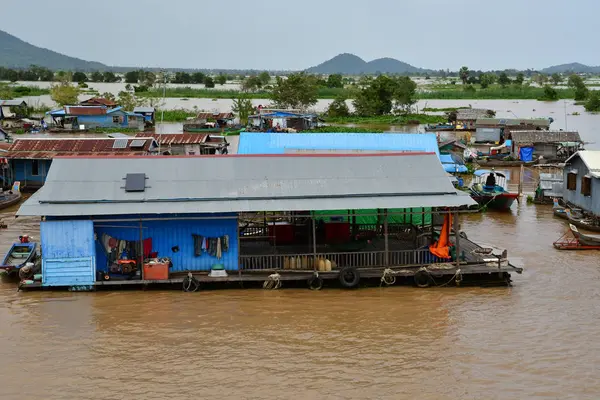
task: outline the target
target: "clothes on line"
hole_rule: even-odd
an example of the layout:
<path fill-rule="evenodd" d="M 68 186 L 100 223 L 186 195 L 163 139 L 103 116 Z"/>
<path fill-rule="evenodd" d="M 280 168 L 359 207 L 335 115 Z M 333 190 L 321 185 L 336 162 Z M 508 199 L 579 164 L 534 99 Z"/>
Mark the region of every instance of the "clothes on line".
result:
<path fill-rule="evenodd" d="M 101 242 L 108 259 L 109 263 L 113 263 L 120 259 L 124 252 L 125 252 L 128 258 L 133 259 L 138 258 L 139 246 L 139 241 L 128 241 L 114 238 L 107 234 L 103 234 L 101 238 Z M 147 258 L 152 251 L 152 238 L 143 239 L 142 245 L 144 258 Z"/>
<path fill-rule="evenodd" d="M 194 243 L 194 255 L 199 258 L 204 252 L 218 259 L 222 259 L 222 253 L 229 251 L 229 235 L 223 235 L 225 236 L 211 238 L 202 236 L 203 235 L 192 234 L 193 239 Z"/>

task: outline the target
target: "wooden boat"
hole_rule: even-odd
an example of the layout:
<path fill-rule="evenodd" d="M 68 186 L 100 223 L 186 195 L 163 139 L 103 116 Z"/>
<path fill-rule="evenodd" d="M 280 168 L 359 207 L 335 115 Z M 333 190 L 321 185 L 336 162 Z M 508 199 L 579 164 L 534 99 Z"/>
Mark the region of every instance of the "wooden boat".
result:
<path fill-rule="evenodd" d="M 447 131 L 452 131 L 456 130 L 456 126 L 452 124 L 446 123 L 441 123 L 439 124 L 432 125 L 428 125 L 424 128 L 426 132 Z"/>
<path fill-rule="evenodd" d="M 571 213 L 570 210 L 567 210 L 568 220 L 571 224 L 579 228 L 595 232 L 600 232 L 600 225 L 596 224 L 594 220 L 592 219 L 581 216 L 578 216 Z"/>
<path fill-rule="evenodd" d="M 471 186 L 469 188 L 471 196 L 480 206 L 495 210 L 506 211 L 510 209 L 514 201 L 518 199 L 519 195 L 518 193 L 512 193 L 508 192 L 506 184 L 506 177 L 503 173 L 487 170 L 476 170 Z M 493 173 L 495 175 L 496 183 L 493 188 L 485 185 L 488 176 Z"/>
<path fill-rule="evenodd" d="M 20 202 L 22 195 L 20 191 L 10 191 L 0 194 L 0 210 L 3 209 L 7 208 Z"/>
<path fill-rule="evenodd" d="M 600 250 L 600 235 L 583 234 L 578 231 L 577 227 L 570 223 L 570 230 L 553 243 L 554 247 L 559 250 Z"/>
<path fill-rule="evenodd" d="M 20 269 L 30 263 L 34 263 L 37 256 L 36 249 L 37 251 L 37 243 L 28 241 L 25 237 L 20 237 L 20 241 L 18 243 L 14 243 L 9 251 L 6 255 L 0 267 L 0 271 L 3 271 L 10 276 L 18 276 Z"/>

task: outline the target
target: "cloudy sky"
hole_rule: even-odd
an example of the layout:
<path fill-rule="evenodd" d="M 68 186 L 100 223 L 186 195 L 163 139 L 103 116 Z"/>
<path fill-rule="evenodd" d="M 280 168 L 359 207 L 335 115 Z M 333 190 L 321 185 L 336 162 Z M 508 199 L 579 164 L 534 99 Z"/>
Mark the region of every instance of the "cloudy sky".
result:
<path fill-rule="evenodd" d="M 118 66 L 209 68 L 304 69 L 344 52 L 354 53 L 368 61 L 380 57 L 392 57 L 419 67 L 436 69 L 449 68 L 454 70 L 465 64 L 473 69 L 538 68 L 575 61 L 591 65 L 600 65 L 597 23 L 600 6 L 599 0 L 308 0 L 299 1 L 279 0 L 106 0 L 99 1 L 60 0 L 1 1 L 0 28 L 30 43 L 76 57 Z"/>

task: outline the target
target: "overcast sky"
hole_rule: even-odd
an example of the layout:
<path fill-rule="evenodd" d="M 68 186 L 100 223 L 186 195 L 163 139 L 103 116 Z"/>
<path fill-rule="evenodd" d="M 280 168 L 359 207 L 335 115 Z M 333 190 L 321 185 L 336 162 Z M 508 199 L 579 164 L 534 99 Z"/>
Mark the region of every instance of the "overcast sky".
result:
<path fill-rule="evenodd" d="M 600 65 L 600 47 L 597 27 L 600 4 L 598 0 L 329 0 L 278 1 L 266 0 L 113 0 L 92 1 L 72 0 L 32 0 L 6 1 L 0 7 L 0 28 L 30 43 L 72 56 L 116 66 L 204 68 L 305 69 L 343 52 L 353 53 L 368 61 L 381 57 L 392 57 L 421 68 L 457 70 L 462 64 L 474 69 L 539 68 L 575 61 L 590 65 Z"/>

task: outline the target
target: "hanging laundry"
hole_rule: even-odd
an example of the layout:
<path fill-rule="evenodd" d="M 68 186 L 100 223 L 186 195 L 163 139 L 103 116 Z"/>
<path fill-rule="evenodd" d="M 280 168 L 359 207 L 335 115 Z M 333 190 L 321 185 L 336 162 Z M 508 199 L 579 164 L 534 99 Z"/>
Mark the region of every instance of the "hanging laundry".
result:
<path fill-rule="evenodd" d="M 217 243 L 216 258 L 220 260 L 222 256 L 221 242 L 221 238 L 217 238 Z"/>
<path fill-rule="evenodd" d="M 229 249 L 229 237 L 228 235 L 224 235 L 222 239 L 222 251 L 227 252 Z"/>
<path fill-rule="evenodd" d="M 202 248 L 204 240 L 203 236 L 194 234 L 192 234 L 194 246 L 194 254 L 197 258 L 198 257 L 202 255 Z"/>

